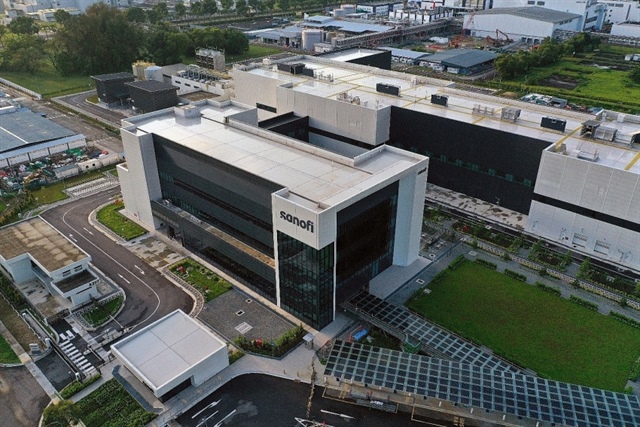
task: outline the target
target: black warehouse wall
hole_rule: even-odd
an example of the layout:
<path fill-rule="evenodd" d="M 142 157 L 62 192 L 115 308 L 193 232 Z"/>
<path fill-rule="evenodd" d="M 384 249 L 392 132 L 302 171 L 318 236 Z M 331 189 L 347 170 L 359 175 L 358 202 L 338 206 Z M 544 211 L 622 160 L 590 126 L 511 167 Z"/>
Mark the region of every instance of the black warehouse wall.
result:
<path fill-rule="evenodd" d="M 551 143 L 532 138 L 423 113 L 392 106 L 391 112 L 390 145 L 428 156 L 430 156 L 428 182 L 493 203 L 499 202 L 501 206 L 526 214 L 529 210 L 542 152 Z"/>

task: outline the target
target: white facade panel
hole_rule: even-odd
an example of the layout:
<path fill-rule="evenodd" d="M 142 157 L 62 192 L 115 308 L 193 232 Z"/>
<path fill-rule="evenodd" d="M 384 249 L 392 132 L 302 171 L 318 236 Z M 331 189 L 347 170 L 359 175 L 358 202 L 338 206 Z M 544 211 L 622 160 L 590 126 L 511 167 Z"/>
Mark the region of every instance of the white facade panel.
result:
<path fill-rule="evenodd" d="M 62 145 L 52 146 L 54 147 L 49 147 L 49 151 L 52 155 L 57 153 L 64 152 L 68 148 L 67 144 L 60 144 Z"/>
<path fill-rule="evenodd" d="M 86 142 L 85 138 L 83 138 L 78 140 L 70 142 L 67 144 L 70 149 L 82 147 L 84 147 L 87 145 Z"/>
<path fill-rule="evenodd" d="M 614 24 L 611 29 L 611 35 L 636 38 L 640 38 L 640 24 L 630 24 L 626 23 L 624 24 L 620 24 Z"/>
<path fill-rule="evenodd" d="M 539 42 L 548 37 L 552 37 L 554 30 L 559 29 L 577 31 L 579 30 L 579 19 L 575 19 L 570 22 L 561 25 L 550 22 L 536 20 L 507 14 L 489 14 L 485 15 L 477 14 L 470 26 L 466 27 L 470 31 L 472 36 L 483 38 L 487 36 L 495 38 L 497 29 L 509 35 L 510 38 L 517 41 L 520 40 L 535 39 Z"/>
<path fill-rule="evenodd" d="M 47 148 L 43 148 L 45 149 L 34 150 L 29 153 L 29 156 L 31 160 L 33 160 L 49 156 L 49 151 Z"/>
<path fill-rule="evenodd" d="M 529 232 L 591 256 L 601 258 L 628 268 L 640 269 L 640 233 L 636 232 L 601 221 L 580 215 L 558 208 L 533 201 L 529 214 L 529 220 L 526 228 Z"/>
<path fill-rule="evenodd" d="M 403 177 L 399 182 L 395 238 L 393 261 L 393 265 L 407 266 L 414 262 L 418 257 L 419 253 L 426 187 L 427 167 L 428 160 L 424 162 L 424 169 L 412 174 Z"/>

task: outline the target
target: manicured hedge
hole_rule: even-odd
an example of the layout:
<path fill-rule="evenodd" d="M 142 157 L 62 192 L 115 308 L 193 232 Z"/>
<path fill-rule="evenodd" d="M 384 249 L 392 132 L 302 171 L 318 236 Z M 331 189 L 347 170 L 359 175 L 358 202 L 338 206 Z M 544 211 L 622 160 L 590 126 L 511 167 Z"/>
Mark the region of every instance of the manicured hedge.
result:
<path fill-rule="evenodd" d="M 497 264 L 496 264 L 480 258 L 477 258 L 475 262 L 485 267 L 495 270 L 497 269 Z"/>
<path fill-rule="evenodd" d="M 465 261 L 466 257 L 465 259 L 464 255 L 459 255 L 448 267 L 450 270 L 454 270 Z"/>
<path fill-rule="evenodd" d="M 514 271 L 508 269 L 504 269 L 504 274 L 517 280 L 519 280 L 525 283 L 527 278 L 526 275 L 518 273 Z"/>
<path fill-rule="evenodd" d="M 573 295 L 571 295 L 569 299 L 577 304 L 594 311 L 598 311 L 598 305 L 589 301 L 584 300 Z"/>
<path fill-rule="evenodd" d="M 636 321 L 636 320 L 623 315 L 613 311 L 612 310 L 609 314 L 609 315 L 617 320 L 618 320 L 631 326 L 638 328 L 640 328 L 640 322 Z"/>
<path fill-rule="evenodd" d="M 546 292 L 559 296 L 561 296 L 561 291 L 553 287 L 540 282 L 535 282 L 536 287 Z"/>

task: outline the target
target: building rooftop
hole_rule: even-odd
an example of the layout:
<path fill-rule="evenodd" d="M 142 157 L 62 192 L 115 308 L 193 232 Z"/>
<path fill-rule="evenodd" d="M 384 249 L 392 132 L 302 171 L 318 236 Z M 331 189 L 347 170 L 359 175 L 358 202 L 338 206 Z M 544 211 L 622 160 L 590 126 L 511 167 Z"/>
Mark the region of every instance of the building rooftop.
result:
<path fill-rule="evenodd" d="M 161 92 L 174 91 L 178 91 L 179 88 L 170 84 L 158 81 L 152 80 L 146 80 L 142 81 L 137 81 L 126 83 L 126 85 L 149 93 Z"/>
<path fill-rule="evenodd" d="M 192 367 L 205 359 L 213 353 L 225 347 L 226 344 L 193 319 L 180 310 L 173 312 L 111 346 L 112 351 L 119 353 L 120 357 L 127 362 L 130 367 L 134 369 L 149 387 L 156 390 L 179 376 Z"/>
<path fill-rule="evenodd" d="M 58 289 L 64 293 L 66 293 L 79 287 L 84 285 L 97 279 L 94 274 L 87 270 L 82 270 L 81 272 L 55 283 L 55 285 Z"/>
<path fill-rule="evenodd" d="M 347 62 L 352 60 L 366 57 L 382 53 L 378 50 L 358 48 L 356 49 L 350 49 L 342 51 L 330 52 L 325 54 L 319 55 L 325 59 L 329 59 L 340 62 Z"/>
<path fill-rule="evenodd" d="M 486 62 L 494 60 L 498 56 L 496 53 L 488 51 L 475 49 L 453 49 L 439 52 L 432 55 L 425 59 L 426 61 L 444 63 L 457 67 L 466 68 L 482 64 Z"/>
<path fill-rule="evenodd" d="M 403 57 L 413 59 L 417 59 L 429 56 L 432 54 L 424 52 L 419 52 L 406 49 L 400 49 L 389 47 L 379 47 L 378 49 L 391 51 L 392 56 Z"/>
<path fill-rule="evenodd" d="M 124 128 L 139 133 L 151 133 L 164 137 L 184 146 L 285 187 L 310 209 L 321 211 L 350 198 L 353 191 L 361 191 L 383 182 L 390 176 L 403 171 L 426 159 L 425 157 L 388 146 L 382 146 L 373 151 L 369 151 L 353 158 L 342 156 L 309 144 L 234 120 L 234 114 L 248 111 L 248 107 L 229 102 L 218 105 L 210 101 L 199 109 L 202 119 L 194 123 L 185 123 L 175 117 L 175 110 L 157 114 L 141 116 L 126 120 Z M 126 122 L 133 124 L 136 129 L 128 128 Z"/>
<path fill-rule="evenodd" d="M 40 217 L 36 217 L 0 228 L 0 254 L 6 261 L 27 253 L 49 272 L 53 272 L 90 256 L 70 241 L 50 224 Z"/>
<path fill-rule="evenodd" d="M 0 153 L 12 150 L 33 144 L 51 141 L 66 137 L 73 136 L 74 132 L 47 119 L 42 116 L 27 109 L 15 109 L 15 107 L 5 107 L 4 113 L 0 112 Z"/>
<path fill-rule="evenodd" d="M 134 75 L 130 73 L 125 72 L 122 72 L 118 73 L 114 73 L 91 76 L 92 79 L 105 82 L 108 81 L 114 81 L 121 80 L 134 79 Z"/>
<path fill-rule="evenodd" d="M 498 15 L 503 14 L 510 15 L 541 21 L 554 23 L 581 18 L 581 15 L 572 13 L 559 11 L 535 6 L 529 7 L 499 8 L 482 10 L 474 12 L 476 16 L 481 15 Z"/>
<path fill-rule="evenodd" d="M 306 18 L 300 25 L 309 28 L 335 28 L 345 32 L 351 33 L 382 32 L 391 30 L 394 28 L 389 26 L 342 20 L 335 19 L 327 16 L 314 16 Z"/>
<path fill-rule="evenodd" d="M 295 75 L 255 63 L 255 68 L 247 67 L 244 71 L 282 80 L 283 85 L 290 85 L 290 90 L 309 93 L 319 97 L 336 99 L 337 94 L 344 93 L 359 98 L 360 104 L 366 108 L 379 109 L 395 106 L 445 118 L 547 141 L 550 146 L 565 144 L 566 154 L 577 156 L 580 151 L 598 152 L 598 163 L 607 165 L 613 168 L 640 174 L 640 151 L 637 144 L 621 143 L 581 136 L 582 124 L 589 120 L 597 120 L 601 127 L 615 130 L 615 140 L 628 141 L 640 132 L 640 117 L 608 112 L 597 116 L 580 112 L 529 103 L 522 101 L 456 89 L 452 82 L 385 70 L 349 63 L 342 63 L 318 57 L 300 55 L 285 62 L 300 63 L 314 70 L 316 77 L 299 74 Z M 566 121 L 565 132 L 541 127 L 541 120 L 546 117 Z M 375 87 L 379 82 L 399 87 L 400 96 L 378 92 Z M 432 104 L 430 99 L 433 94 L 448 96 L 448 106 Z M 502 114 L 510 109 L 521 110 L 517 120 L 503 119 Z M 318 79 L 318 75 L 331 78 Z"/>

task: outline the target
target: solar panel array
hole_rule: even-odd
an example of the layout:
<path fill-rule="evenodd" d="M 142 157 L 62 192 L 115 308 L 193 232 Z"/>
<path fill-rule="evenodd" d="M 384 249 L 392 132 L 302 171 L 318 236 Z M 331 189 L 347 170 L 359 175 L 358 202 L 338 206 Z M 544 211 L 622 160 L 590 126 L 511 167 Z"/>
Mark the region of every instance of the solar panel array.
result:
<path fill-rule="evenodd" d="M 425 351 L 434 356 L 453 360 L 489 369 L 495 369 L 507 372 L 522 373 L 522 370 L 482 349 L 415 314 L 403 307 L 385 301 L 367 292 L 362 292 L 352 298 L 349 303 L 358 309 L 357 314 L 365 314 L 407 334 L 411 337 L 421 342 Z"/>
<path fill-rule="evenodd" d="M 553 423 L 589 427 L 611 426 L 630 427 L 640 425 L 640 399 L 636 396 L 623 394 L 549 380 L 517 373 L 504 372 L 447 360 L 438 359 L 354 343 L 337 341 L 332 348 L 325 370 L 325 375 L 334 377 L 339 380 L 348 380 L 365 385 L 430 397 L 469 406 Z"/>

